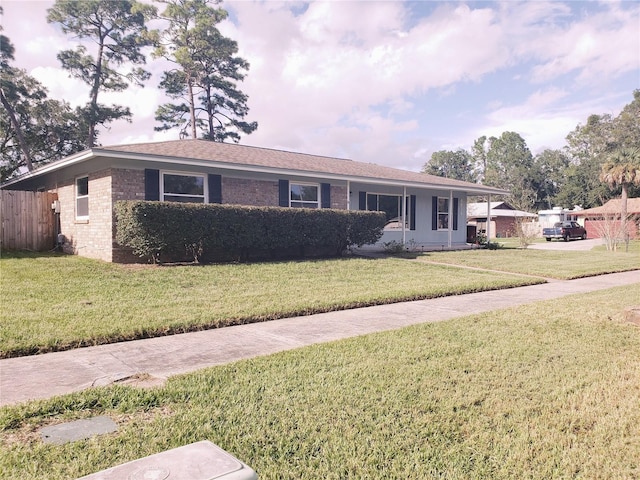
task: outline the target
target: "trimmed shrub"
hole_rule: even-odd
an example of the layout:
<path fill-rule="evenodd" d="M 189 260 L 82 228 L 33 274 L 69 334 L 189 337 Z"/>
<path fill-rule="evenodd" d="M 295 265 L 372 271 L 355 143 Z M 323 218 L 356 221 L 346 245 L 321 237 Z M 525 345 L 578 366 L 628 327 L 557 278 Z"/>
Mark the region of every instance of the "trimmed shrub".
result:
<path fill-rule="evenodd" d="M 196 262 L 293 257 L 316 255 L 329 256 L 339 255 L 349 247 L 373 243 L 380 239 L 386 218 L 383 213 L 326 209 L 305 209 L 270 207 L 256 207 L 227 205 L 137 201 L 118 201 L 116 205 L 116 242 L 131 249 L 136 256 L 150 258 L 153 262 L 191 260 Z"/>

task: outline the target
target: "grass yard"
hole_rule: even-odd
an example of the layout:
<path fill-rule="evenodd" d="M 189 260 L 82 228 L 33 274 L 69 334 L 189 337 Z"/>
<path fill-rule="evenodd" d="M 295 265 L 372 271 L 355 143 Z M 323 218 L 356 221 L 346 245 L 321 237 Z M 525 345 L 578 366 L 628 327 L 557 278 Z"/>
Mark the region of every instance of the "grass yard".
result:
<path fill-rule="evenodd" d="M 631 242 L 629 252 L 621 251 L 613 252 L 607 251 L 602 247 L 597 247 L 591 251 L 569 251 L 504 248 L 496 250 L 483 250 L 420 253 L 416 260 L 426 262 L 435 262 L 472 267 L 561 279 L 572 279 L 601 274 L 619 272 L 640 269 L 640 241 Z"/>
<path fill-rule="evenodd" d="M 457 319 L 447 322 L 423 325 L 304 348 L 209 369 L 171 379 L 165 386 L 147 390 L 124 386 L 103 387 L 45 401 L 0 409 L 0 470 L 5 480 L 74 478 L 141 457 L 207 438 L 255 468 L 261 480 L 278 479 L 553 479 L 557 478 L 628 479 L 640 478 L 640 328 L 622 321 L 621 310 L 640 299 L 640 284 Z M 60 446 L 42 444 L 37 431 L 41 426 L 104 414 L 118 422 L 119 432 Z"/>
<path fill-rule="evenodd" d="M 118 341 L 348 308 L 504 288 L 540 282 L 536 279 L 461 269 L 447 266 L 427 265 L 400 259 L 346 259 L 294 262 L 192 266 L 127 266 L 107 263 L 74 256 L 6 254 L 0 260 L 2 299 L 0 318 L 0 357 L 24 355 Z"/>

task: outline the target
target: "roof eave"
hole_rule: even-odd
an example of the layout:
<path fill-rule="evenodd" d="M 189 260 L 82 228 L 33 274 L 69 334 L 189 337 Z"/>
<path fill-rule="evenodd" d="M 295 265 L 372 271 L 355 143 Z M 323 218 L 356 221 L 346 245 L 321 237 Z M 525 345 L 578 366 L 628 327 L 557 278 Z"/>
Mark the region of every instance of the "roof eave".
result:
<path fill-rule="evenodd" d="M 89 149 L 74 154 L 64 158 L 42 166 L 32 171 L 27 172 L 0 185 L 1 188 L 26 180 L 54 171 L 67 166 L 87 160 L 96 156 L 94 153 L 93 149 Z"/>

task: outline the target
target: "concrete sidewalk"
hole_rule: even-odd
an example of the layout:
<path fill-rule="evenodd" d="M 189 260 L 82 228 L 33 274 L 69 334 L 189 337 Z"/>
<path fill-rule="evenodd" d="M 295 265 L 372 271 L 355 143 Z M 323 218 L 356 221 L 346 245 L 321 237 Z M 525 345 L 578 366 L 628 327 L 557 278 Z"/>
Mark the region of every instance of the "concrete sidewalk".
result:
<path fill-rule="evenodd" d="M 160 382 L 170 376 L 212 366 L 314 344 L 376 332 L 395 329 L 419 323 L 442 321 L 462 316 L 598 290 L 640 282 L 640 270 L 567 281 L 555 281 L 545 284 L 532 286 L 334 312 L 149 339 L 98 346 L 41 355 L 0 360 L 0 405 L 7 405 L 35 399 L 41 399 L 116 382 L 139 380 L 139 384 Z"/>

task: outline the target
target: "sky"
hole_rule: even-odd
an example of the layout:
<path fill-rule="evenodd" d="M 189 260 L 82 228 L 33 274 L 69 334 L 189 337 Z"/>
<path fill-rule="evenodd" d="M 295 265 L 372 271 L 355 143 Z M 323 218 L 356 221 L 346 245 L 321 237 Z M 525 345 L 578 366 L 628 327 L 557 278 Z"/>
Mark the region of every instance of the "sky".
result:
<path fill-rule="evenodd" d="M 640 88 L 640 1 L 524 1 L 483 2 L 334 0 L 315 2 L 230 0 L 220 4 L 230 13 L 219 29 L 238 43 L 239 53 L 251 66 L 239 88 L 249 96 L 247 120 L 260 123 L 256 132 L 242 137 L 241 144 L 346 158 L 419 172 L 434 151 L 468 149 L 479 136 L 497 136 L 506 131 L 519 132 L 533 153 L 565 147 L 565 137 L 592 114 L 618 114 L 633 98 L 633 90 Z M 47 0 L 0 0 L 4 13 L 0 18 L 4 31 L 16 48 L 14 66 L 23 68 L 48 88 L 50 98 L 68 101 L 73 107 L 87 103 L 88 87 L 62 70 L 56 56 L 60 50 L 77 47 L 79 40 L 63 34 L 58 26 L 46 22 L 47 9 L 55 2 Z M 117 121 L 99 135 L 102 146 L 178 139 L 178 131 L 154 132 L 156 108 L 167 100 L 157 86 L 168 64 L 150 58 L 146 67 L 153 75 L 144 88 L 132 87 L 122 93 L 101 94 L 98 101 L 131 107 L 133 122 Z"/>

